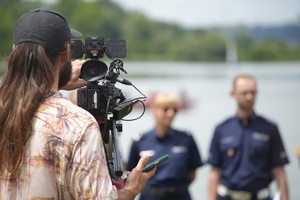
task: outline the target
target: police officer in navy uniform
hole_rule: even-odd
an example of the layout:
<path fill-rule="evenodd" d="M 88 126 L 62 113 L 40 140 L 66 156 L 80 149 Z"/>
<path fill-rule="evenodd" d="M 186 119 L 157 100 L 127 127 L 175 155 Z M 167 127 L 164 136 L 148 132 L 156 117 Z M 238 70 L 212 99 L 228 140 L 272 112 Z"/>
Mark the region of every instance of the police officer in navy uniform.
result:
<path fill-rule="evenodd" d="M 129 171 L 133 169 L 141 156 L 146 155 L 150 156 L 149 162 L 154 160 L 166 154 L 169 154 L 170 158 L 157 166 L 156 174 L 150 179 L 141 194 L 140 200 L 191 200 L 191 199 L 188 189 L 189 184 L 195 179 L 197 168 L 203 165 L 197 146 L 191 134 L 185 131 L 176 130 L 171 127 L 171 124 L 180 106 L 176 98 L 170 94 L 162 93 L 156 95 L 151 105 L 151 110 L 156 122 L 155 128 L 141 135 L 134 140 L 131 149 L 127 165 Z"/>
<path fill-rule="evenodd" d="M 281 195 L 281 200 L 288 200 L 288 188 L 284 165 L 289 163 L 279 131 L 276 124 L 263 117 L 256 114 L 253 108 L 257 92 L 256 81 L 254 77 L 247 75 L 239 75 L 234 80 L 231 95 L 237 102 L 237 112 L 236 116 L 231 117 L 216 127 L 212 140 L 209 152 L 208 164 L 212 165 L 209 177 L 209 200 L 265 200 L 270 199 L 269 185 L 275 178 Z"/>

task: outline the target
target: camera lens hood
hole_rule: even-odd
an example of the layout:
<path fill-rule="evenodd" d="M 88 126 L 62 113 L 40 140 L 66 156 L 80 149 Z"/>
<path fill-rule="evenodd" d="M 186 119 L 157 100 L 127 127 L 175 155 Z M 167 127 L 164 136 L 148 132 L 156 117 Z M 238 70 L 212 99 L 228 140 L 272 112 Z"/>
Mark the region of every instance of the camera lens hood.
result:
<path fill-rule="evenodd" d="M 108 69 L 107 65 L 103 62 L 98 60 L 92 59 L 87 61 L 82 65 L 80 77 L 81 78 L 87 81 L 93 81 L 100 80 L 104 78 L 108 70 Z"/>

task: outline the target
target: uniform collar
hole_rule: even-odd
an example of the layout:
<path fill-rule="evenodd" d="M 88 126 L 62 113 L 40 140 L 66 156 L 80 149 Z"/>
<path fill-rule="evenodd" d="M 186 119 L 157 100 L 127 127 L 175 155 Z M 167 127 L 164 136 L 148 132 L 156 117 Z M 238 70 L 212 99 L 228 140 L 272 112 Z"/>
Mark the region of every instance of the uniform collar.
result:
<path fill-rule="evenodd" d="M 156 130 L 154 130 L 156 138 L 159 140 L 163 140 L 168 138 L 171 137 L 172 133 L 173 135 L 173 130 L 174 129 L 170 128 L 165 136 L 165 137 L 162 138 L 158 136 L 158 132 L 157 134 Z"/>
<path fill-rule="evenodd" d="M 245 119 L 241 119 L 237 114 L 235 117 L 241 124 L 242 126 L 247 127 L 250 123 L 256 119 L 257 115 L 253 112 L 254 113 Z"/>

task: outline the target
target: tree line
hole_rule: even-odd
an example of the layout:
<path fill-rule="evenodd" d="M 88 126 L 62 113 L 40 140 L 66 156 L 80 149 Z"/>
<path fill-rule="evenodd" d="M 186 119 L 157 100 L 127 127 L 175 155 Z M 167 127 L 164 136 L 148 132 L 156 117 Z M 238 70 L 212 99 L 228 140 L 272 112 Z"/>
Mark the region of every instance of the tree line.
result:
<path fill-rule="evenodd" d="M 126 48 L 127 58 L 123 60 L 131 60 L 150 61 L 154 60 L 165 61 L 187 61 L 222 62 L 226 60 L 227 42 L 226 34 L 216 29 L 204 29 L 200 28 L 192 29 L 187 29 L 175 24 L 151 20 L 141 13 L 137 12 L 126 11 L 119 5 L 109 0 L 96 0 L 92 1 L 76 0 L 57 0 L 55 3 L 47 4 L 42 1 L 2 0 L 0 4 L 0 40 L 1 44 L 0 53 L 0 60 L 9 54 L 13 42 L 12 36 L 14 25 L 17 19 L 27 10 L 39 7 L 44 7 L 53 9 L 65 15 L 71 27 L 79 31 L 85 36 L 81 39 L 84 43 L 84 37 L 91 36 L 101 36 L 107 39 L 112 39 L 121 38 L 126 40 Z M 245 30 L 234 36 L 239 61 L 300 60 L 300 45 L 291 46 L 277 40 L 270 40 L 257 42 L 252 39 L 248 32 Z"/>

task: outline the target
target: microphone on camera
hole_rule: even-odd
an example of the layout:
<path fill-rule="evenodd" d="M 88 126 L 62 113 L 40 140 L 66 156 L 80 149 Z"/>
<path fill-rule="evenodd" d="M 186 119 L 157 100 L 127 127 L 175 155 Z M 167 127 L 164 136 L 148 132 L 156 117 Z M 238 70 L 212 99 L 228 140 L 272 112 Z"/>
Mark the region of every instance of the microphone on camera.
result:
<path fill-rule="evenodd" d="M 132 85 L 132 84 L 129 80 L 121 78 L 117 78 L 116 80 L 121 83 L 127 85 Z"/>

